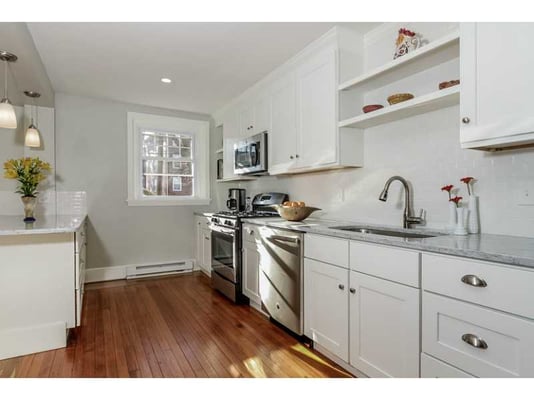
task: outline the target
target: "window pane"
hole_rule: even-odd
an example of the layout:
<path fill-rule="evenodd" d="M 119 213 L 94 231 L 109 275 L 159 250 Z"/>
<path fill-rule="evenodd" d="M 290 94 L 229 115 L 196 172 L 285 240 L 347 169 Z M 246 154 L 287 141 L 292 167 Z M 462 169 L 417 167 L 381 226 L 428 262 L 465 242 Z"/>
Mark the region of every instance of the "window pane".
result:
<path fill-rule="evenodd" d="M 142 173 L 144 175 L 148 174 L 169 175 L 193 175 L 193 163 L 188 161 L 175 161 L 169 162 L 153 160 L 143 160 Z"/>
<path fill-rule="evenodd" d="M 156 142 L 156 137 L 152 135 L 143 134 L 142 137 L 142 141 L 143 149 L 142 153 L 144 157 L 145 156 L 159 157 L 163 156 L 163 148 L 162 146 L 158 146 Z"/>
<path fill-rule="evenodd" d="M 191 149 L 190 147 L 186 148 L 187 147 L 182 147 L 181 150 L 181 156 L 184 158 L 191 158 Z"/>
<path fill-rule="evenodd" d="M 190 137 L 182 137 L 181 142 L 181 146 L 184 147 L 191 147 L 191 143 L 192 141 Z"/>
<path fill-rule="evenodd" d="M 153 175 L 143 175 L 143 195 L 148 196 L 191 196 L 193 193 L 193 177 L 188 177 Z"/>
<path fill-rule="evenodd" d="M 190 177 L 168 177 L 168 189 L 169 187 L 168 196 L 191 196 L 193 193 L 193 179 Z M 178 181 L 181 183 L 178 185 Z"/>
<path fill-rule="evenodd" d="M 192 162 L 172 162 L 170 163 L 169 164 L 169 173 L 173 174 L 186 175 L 192 175 L 193 173 L 193 167 Z"/>

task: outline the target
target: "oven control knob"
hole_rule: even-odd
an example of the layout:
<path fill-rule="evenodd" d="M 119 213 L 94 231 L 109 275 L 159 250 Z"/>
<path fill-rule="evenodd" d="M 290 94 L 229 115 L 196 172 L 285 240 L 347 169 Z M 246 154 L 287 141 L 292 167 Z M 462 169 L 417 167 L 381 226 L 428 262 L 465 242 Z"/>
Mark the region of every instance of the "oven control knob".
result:
<path fill-rule="evenodd" d="M 211 222 L 216 223 L 218 222 L 218 219 L 216 218 L 211 218 Z"/>
<path fill-rule="evenodd" d="M 233 225 L 232 221 L 225 221 L 224 224 L 229 226 L 233 226 Z"/>

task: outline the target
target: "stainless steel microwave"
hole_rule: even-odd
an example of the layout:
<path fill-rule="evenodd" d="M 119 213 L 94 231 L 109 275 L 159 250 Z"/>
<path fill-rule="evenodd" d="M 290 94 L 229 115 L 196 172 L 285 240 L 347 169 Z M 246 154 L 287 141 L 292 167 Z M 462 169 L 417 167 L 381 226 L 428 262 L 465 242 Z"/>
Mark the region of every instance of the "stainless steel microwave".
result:
<path fill-rule="evenodd" d="M 234 145 L 234 174 L 244 175 L 251 174 L 261 174 L 266 173 L 268 169 L 267 162 L 267 131 L 258 134 L 237 142 Z"/>

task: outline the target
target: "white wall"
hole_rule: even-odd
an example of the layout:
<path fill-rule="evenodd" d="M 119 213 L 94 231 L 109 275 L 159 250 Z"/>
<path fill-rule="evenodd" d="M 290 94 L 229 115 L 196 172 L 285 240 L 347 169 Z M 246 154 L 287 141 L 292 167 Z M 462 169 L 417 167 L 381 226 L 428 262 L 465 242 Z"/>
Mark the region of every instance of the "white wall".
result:
<path fill-rule="evenodd" d="M 126 204 L 127 192 L 127 115 L 129 111 L 208 120 L 210 116 L 89 98 L 56 93 L 56 157 L 57 189 L 67 191 L 86 191 L 89 222 L 88 235 L 88 268 L 106 267 L 142 263 L 172 261 L 192 258 L 193 238 L 193 206 L 170 206 L 130 207 Z"/>
<path fill-rule="evenodd" d="M 365 130 L 365 168 L 351 169 L 283 177 L 271 177 L 261 178 L 251 183 L 241 183 L 239 187 L 245 187 L 250 194 L 274 190 L 287 192 L 292 199 L 305 201 L 310 205 L 323 208 L 313 216 L 324 218 L 376 223 L 400 226 L 402 222 L 403 192 L 400 183 L 394 183 L 390 190 L 389 200 L 385 203 L 379 201 L 378 197 L 387 178 L 393 175 L 401 175 L 413 184 L 414 206 L 416 211 L 420 208 L 426 209 L 428 226 L 442 228 L 446 227 L 448 216 L 447 194 L 439 190 L 442 186 L 450 183 L 461 188 L 461 195 L 466 196 L 466 188 L 458 180 L 465 176 L 473 176 L 478 179 L 474 190 L 480 197 L 481 231 L 487 233 L 528 236 L 534 237 L 534 206 L 518 206 L 515 200 L 515 192 L 525 185 L 534 184 L 534 149 L 528 149 L 491 153 L 474 150 L 461 150 L 459 143 L 459 110 L 457 106 Z M 224 202 L 219 202 L 218 207 L 225 208 Z M 219 188 L 221 199 L 225 189 Z"/>

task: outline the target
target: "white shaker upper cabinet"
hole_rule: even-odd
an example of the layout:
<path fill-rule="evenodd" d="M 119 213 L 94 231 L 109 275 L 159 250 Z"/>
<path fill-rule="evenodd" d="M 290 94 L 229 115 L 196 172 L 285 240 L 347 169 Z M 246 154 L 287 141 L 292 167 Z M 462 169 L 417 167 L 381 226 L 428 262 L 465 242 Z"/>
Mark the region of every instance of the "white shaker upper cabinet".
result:
<path fill-rule="evenodd" d="M 268 137 L 269 149 L 269 169 L 271 174 L 275 174 L 279 171 L 286 171 L 292 168 L 296 164 L 297 142 L 297 125 L 296 102 L 296 81 L 294 73 L 289 73 L 273 83 L 271 94 L 271 130 Z"/>
<path fill-rule="evenodd" d="M 460 131 L 462 148 L 484 149 L 489 150 L 529 144 L 534 144 L 534 107 L 532 107 L 532 94 L 534 90 L 534 80 L 532 76 L 534 69 L 534 56 L 532 52 L 532 39 L 534 35 L 534 23 L 512 23 L 461 23 L 461 46 L 460 50 L 461 70 Z"/>
<path fill-rule="evenodd" d="M 239 111 L 239 136 L 243 138 L 247 138 L 259 133 L 270 130 L 270 105 L 269 96 L 264 94 L 255 95 L 251 101 L 247 102 Z"/>
<path fill-rule="evenodd" d="M 297 70 L 297 81 L 298 123 L 300 135 L 298 137 L 298 153 L 296 154 L 298 167 L 313 167 L 336 162 L 337 138 L 337 125 L 336 102 L 337 93 L 336 52 L 335 48 L 327 48 L 312 57 L 301 65 Z"/>

